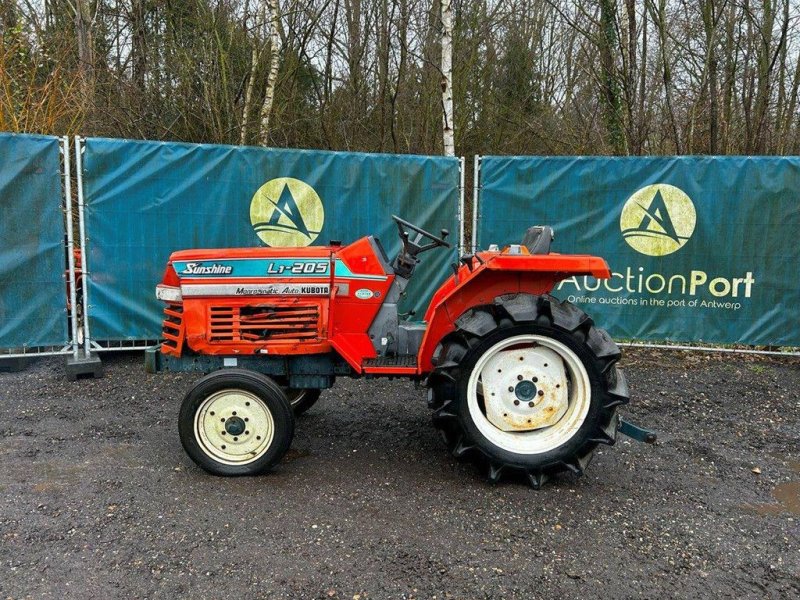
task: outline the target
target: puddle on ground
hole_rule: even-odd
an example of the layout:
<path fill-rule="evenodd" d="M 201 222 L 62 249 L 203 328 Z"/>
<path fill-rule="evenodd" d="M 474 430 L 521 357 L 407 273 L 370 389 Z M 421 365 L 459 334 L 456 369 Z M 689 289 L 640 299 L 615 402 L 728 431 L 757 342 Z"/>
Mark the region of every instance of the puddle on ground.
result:
<path fill-rule="evenodd" d="M 780 484 L 775 487 L 772 492 L 773 497 L 777 500 L 777 503 L 769 504 L 765 504 L 745 505 L 744 508 L 751 510 L 761 515 L 778 515 L 787 512 L 794 515 L 800 515 L 800 480 Z M 800 474 L 800 460 L 777 457 L 786 461 L 787 466 L 794 472 Z"/>
<path fill-rule="evenodd" d="M 772 493 L 778 502 L 783 506 L 784 510 L 796 515 L 800 515 L 800 482 L 791 482 L 777 485 Z"/>
<path fill-rule="evenodd" d="M 297 459 L 306 457 L 311 456 L 311 452 L 309 450 L 301 449 L 290 448 L 285 455 L 282 462 L 289 462 Z"/>

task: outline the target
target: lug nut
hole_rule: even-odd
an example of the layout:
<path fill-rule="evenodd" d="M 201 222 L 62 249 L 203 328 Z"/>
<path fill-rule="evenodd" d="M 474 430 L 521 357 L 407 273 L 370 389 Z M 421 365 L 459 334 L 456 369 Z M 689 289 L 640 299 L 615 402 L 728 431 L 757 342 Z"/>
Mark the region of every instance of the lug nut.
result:
<path fill-rule="evenodd" d="M 245 433 L 245 435 L 249 435 L 249 431 L 247 430 L 243 433 Z"/>
<path fill-rule="evenodd" d="M 537 392 L 539 396 L 543 396 L 544 395 L 544 391 L 542 390 L 540 390 Z"/>
<path fill-rule="evenodd" d="M 226 435 L 227 432 L 223 430 L 222 432 L 221 430 L 221 435 Z"/>
<path fill-rule="evenodd" d="M 522 381 L 523 380 L 523 376 L 522 375 L 518 375 L 517 377 L 518 381 Z"/>
<path fill-rule="evenodd" d="M 531 401 L 528 403 L 529 407 L 534 407 L 534 403 L 535 402 Z"/>
<path fill-rule="evenodd" d="M 233 439 L 235 442 L 238 441 L 238 437 L 234 437 Z"/>
<path fill-rule="evenodd" d="M 514 400 L 514 405 L 519 405 L 520 403 L 520 401 L 518 400 Z"/>
<path fill-rule="evenodd" d="M 538 382 L 538 377 L 534 376 L 532 379 L 533 382 L 536 383 Z"/>
<path fill-rule="evenodd" d="M 509 386 L 508 390 L 509 392 L 513 392 L 514 391 L 514 387 L 510 386 Z"/>

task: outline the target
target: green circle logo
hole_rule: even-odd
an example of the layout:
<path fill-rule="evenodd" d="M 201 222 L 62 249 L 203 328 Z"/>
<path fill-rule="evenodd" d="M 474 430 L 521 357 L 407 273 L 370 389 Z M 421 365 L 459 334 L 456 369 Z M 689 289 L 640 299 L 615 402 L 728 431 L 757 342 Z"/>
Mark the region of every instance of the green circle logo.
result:
<path fill-rule="evenodd" d="M 689 196 L 679 188 L 668 184 L 653 184 L 639 189 L 628 199 L 623 207 L 620 218 L 620 227 L 623 238 L 636 251 L 649 256 L 663 256 L 673 253 L 685 245 L 693 233 L 696 225 L 696 213 L 694 205 Z"/>
<path fill-rule="evenodd" d="M 312 187 L 303 181 L 293 178 L 283 177 L 273 179 L 262 185 L 253 196 L 250 207 L 250 217 L 253 228 L 262 242 L 271 247 L 307 246 L 313 243 L 321 231 L 324 223 L 324 208 L 320 197 Z"/>

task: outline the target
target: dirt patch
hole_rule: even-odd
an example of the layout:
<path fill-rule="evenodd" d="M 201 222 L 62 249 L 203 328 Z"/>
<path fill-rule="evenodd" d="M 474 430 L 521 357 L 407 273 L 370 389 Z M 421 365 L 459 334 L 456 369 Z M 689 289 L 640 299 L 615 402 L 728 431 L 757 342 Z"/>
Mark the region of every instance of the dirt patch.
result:
<path fill-rule="evenodd" d="M 222 479 L 204 474 L 185 456 L 178 440 L 176 418 L 179 403 L 194 377 L 144 374 L 141 355 L 105 356 L 106 378 L 69 383 L 58 360 L 41 361 L 22 373 L 0 374 L 0 566 L 0 598 L 92 598 L 260 597 L 271 598 L 564 598 L 585 595 L 616 598 L 697 597 L 782 598 L 800 595 L 800 522 L 797 510 L 800 455 L 800 360 L 630 349 L 622 362 L 634 397 L 624 414 L 634 422 L 658 430 L 660 440 L 654 447 L 621 439 L 613 448 L 603 448 L 582 479 L 565 474 L 538 492 L 518 483 L 487 484 L 478 470 L 450 458 L 431 425 L 424 392 L 403 381 L 339 381 L 299 423 L 292 451 L 274 473 L 256 478 Z"/>

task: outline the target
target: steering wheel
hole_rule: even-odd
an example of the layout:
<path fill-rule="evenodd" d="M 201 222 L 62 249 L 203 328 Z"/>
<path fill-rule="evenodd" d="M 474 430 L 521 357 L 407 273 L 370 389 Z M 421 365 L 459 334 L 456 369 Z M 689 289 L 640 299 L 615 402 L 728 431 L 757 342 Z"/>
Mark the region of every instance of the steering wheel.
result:
<path fill-rule="evenodd" d="M 392 215 L 392 219 L 396 222 L 403 245 L 404 252 L 415 258 L 420 253 L 439 247 L 451 248 L 451 245 L 445 241 L 450 232 L 446 229 L 441 230 L 441 237 L 438 237 L 409 222 L 402 219 L 396 215 Z M 417 234 L 415 238 L 411 241 L 409 230 Z M 425 237 L 431 241 L 426 244 L 421 243 Z"/>

